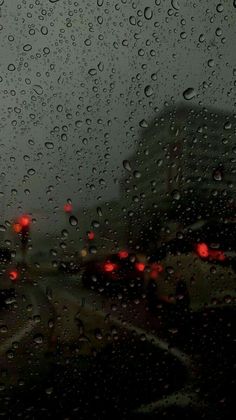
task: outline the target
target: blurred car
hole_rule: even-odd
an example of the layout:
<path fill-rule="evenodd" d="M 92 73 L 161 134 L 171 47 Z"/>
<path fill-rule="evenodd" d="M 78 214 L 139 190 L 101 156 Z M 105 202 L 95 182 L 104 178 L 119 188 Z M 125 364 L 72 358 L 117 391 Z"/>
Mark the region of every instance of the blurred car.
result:
<path fill-rule="evenodd" d="M 235 270 L 236 254 L 236 227 L 235 223 L 207 223 L 201 228 L 195 231 L 189 229 L 182 239 L 175 239 L 162 245 L 153 256 L 149 258 L 149 270 L 146 281 L 148 294 L 147 294 L 153 308 L 155 299 L 175 304 L 185 303 L 191 310 L 197 310 L 202 308 L 207 305 L 215 304 L 214 305 L 234 302 L 236 294 L 236 274 Z M 152 284 L 153 293 L 149 292 Z"/>
<path fill-rule="evenodd" d="M 98 291 L 112 294 L 119 292 L 126 295 L 132 295 L 136 296 L 142 293 L 144 289 L 144 273 L 146 268 L 145 257 L 130 253 L 125 250 L 121 250 L 120 252 L 109 255 L 105 258 L 88 262 L 85 266 L 82 278 L 84 286 Z"/>
<path fill-rule="evenodd" d="M 6 248 L 0 248 L 0 309 L 4 308 L 9 306 L 13 301 L 15 297 L 15 287 L 14 283 L 18 280 L 19 274 L 17 270 L 11 267 L 11 263 L 12 259 L 10 250 Z"/>

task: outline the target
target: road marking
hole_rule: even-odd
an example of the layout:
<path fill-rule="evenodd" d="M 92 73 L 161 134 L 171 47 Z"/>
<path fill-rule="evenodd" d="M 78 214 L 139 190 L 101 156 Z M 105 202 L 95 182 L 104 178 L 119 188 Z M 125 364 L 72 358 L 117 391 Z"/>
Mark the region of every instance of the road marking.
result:
<path fill-rule="evenodd" d="M 184 388 L 180 392 L 174 393 L 168 396 L 166 396 L 157 401 L 153 402 L 149 404 L 144 405 L 133 411 L 136 413 L 151 413 L 156 410 L 162 408 L 167 408 L 173 406 L 184 407 L 196 405 L 198 407 L 200 406 L 198 405 L 204 406 L 204 405 L 203 401 L 200 401 L 198 396 L 195 392 L 190 392 Z"/>
<path fill-rule="evenodd" d="M 175 357 L 186 367 L 192 371 L 193 369 L 191 358 L 186 354 L 177 348 L 175 347 L 170 347 L 169 343 L 159 338 L 152 334 L 148 333 L 143 329 L 132 324 L 131 325 L 126 323 L 125 324 L 117 318 L 113 316 L 110 316 L 109 319 L 113 322 L 120 326 L 124 329 L 135 332 L 140 335 L 143 335 L 147 341 L 151 342 L 154 345 L 162 350 L 166 351 L 170 354 Z M 79 299 L 72 295 L 66 290 L 63 294 L 63 299 L 67 298 L 73 302 L 80 303 L 80 299 Z M 97 315 L 105 317 L 105 312 L 98 310 L 92 306 L 87 303 L 84 308 L 92 310 Z"/>
<path fill-rule="evenodd" d="M 5 340 L 3 344 L 0 345 L 0 354 L 4 353 L 11 347 L 13 342 L 19 342 L 35 328 L 35 323 L 31 320 L 29 320 L 23 328 L 11 337 L 9 339 Z M 32 314 L 33 316 L 37 314 L 38 312 L 38 305 L 34 295 L 35 294 L 29 293 L 29 297 L 31 298 L 31 303 L 33 307 Z"/>
<path fill-rule="evenodd" d="M 23 339 L 25 335 L 30 333 L 33 329 L 35 325 L 34 325 L 33 321 L 29 321 L 26 326 L 10 338 L 5 341 L 0 347 L 0 354 L 4 352 L 10 348 L 13 342 L 18 342 Z"/>

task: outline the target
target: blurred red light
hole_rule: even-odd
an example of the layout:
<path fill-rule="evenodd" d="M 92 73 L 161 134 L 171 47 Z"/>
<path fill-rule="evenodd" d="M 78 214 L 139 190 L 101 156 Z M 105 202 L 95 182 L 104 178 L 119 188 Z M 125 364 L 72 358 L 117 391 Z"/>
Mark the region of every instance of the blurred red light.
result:
<path fill-rule="evenodd" d="M 163 272 L 163 270 L 164 270 L 162 265 L 157 263 L 153 263 L 151 266 L 150 278 L 151 277 L 153 279 L 157 279 L 159 275 L 159 273 Z"/>
<path fill-rule="evenodd" d="M 68 213 L 72 212 L 73 207 L 72 204 L 68 203 L 67 202 L 64 206 L 64 210 L 67 214 Z"/>
<path fill-rule="evenodd" d="M 107 272 L 113 272 L 117 267 L 115 264 L 108 262 L 104 264 L 104 271 Z"/>
<path fill-rule="evenodd" d="M 89 232 L 88 233 L 88 238 L 89 240 L 93 240 L 95 237 L 95 233 L 91 231 Z"/>
<path fill-rule="evenodd" d="M 197 244 L 196 250 L 199 256 L 203 258 L 207 258 L 209 255 L 209 251 L 208 247 L 206 243 L 201 243 Z"/>
<path fill-rule="evenodd" d="M 128 255 L 129 255 L 127 251 L 123 250 L 119 252 L 118 255 L 120 259 L 124 259 L 128 257 Z"/>
<path fill-rule="evenodd" d="M 19 233 L 21 232 L 22 228 L 21 224 L 19 223 L 15 223 L 14 222 L 13 227 L 14 232 Z"/>
<path fill-rule="evenodd" d="M 135 265 L 135 267 L 138 271 L 143 272 L 145 269 L 145 264 L 141 262 L 137 262 Z"/>
<path fill-rule="evenodd" d="M 17 280 L 19 276 L 17 271 L 16 270 L 12 270 L 11 272 L 10 270 L 9 276 L 12 281 L 16 281 Z"/>
<path fill-rule="evenodd" d="M 209 249 L 209 257 L 210 257 L 215 260 L 221 261 L 225 261 L 226 259 L 226 257 L 223 251 L 219 250 L 215 250 L 211 249 L 210 251 Z"/>
<path fill-rule="evenodd" d="M 27 215 L 20 217 L 19 222 L 22 228 L 23 227 L 28 227 L 30 224 L 30 220 L 29 216 L 25 216 Z"/>

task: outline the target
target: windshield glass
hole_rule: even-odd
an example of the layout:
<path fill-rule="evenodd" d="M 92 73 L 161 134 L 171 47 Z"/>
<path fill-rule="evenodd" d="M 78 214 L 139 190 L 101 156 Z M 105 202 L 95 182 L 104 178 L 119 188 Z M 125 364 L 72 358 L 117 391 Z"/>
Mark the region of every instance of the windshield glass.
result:
<path fill-rule="evenodd" d="M 60 418 L 65 419 L 133 419 L 199 418 L 219 420 L 229 418 L 234 394 L 235 332 L 236 266 L 236 197 L 235 193 L 236 133 L 235 91 L 236 81 L 236 0 L 0 0 L 0 108 L 0 217 L 0 417 L 10 419 Z"/>

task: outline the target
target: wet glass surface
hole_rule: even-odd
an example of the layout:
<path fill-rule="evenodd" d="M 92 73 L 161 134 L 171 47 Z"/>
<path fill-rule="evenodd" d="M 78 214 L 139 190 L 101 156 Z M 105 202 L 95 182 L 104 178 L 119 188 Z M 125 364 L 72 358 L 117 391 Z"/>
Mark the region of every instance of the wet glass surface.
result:
<path fill-rule="evenodd" d="M 236 73 L 235 34 L 236 2 L 161 0 L 40 0 L 26 1 L 0 0 L 0 92 L 1 98 L 0 131 L 0 418 L 37 419 L 55 417 L 65 419 L 159 419 L 172 418 L 218 420 L 230 418 L 235 388 L 236 207 L 235 198 L 236 127 L 235 96 Z"/>

